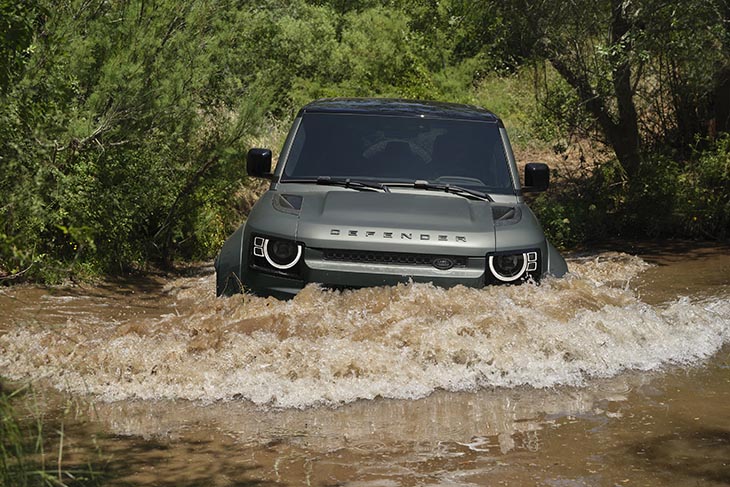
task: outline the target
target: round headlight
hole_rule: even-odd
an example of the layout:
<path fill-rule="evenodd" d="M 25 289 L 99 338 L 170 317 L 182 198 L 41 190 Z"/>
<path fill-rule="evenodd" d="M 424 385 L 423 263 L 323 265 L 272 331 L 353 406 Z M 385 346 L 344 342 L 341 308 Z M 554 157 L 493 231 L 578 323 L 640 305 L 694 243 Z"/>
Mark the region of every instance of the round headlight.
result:
<path fill-rule="evenodd" d="M 300 259 L 302 251 L 302 247 L 294 242 L 288 240 L 266 239 L 263 246 L 264 256 L 270 265 L 278 269 L 288 269 L 294 266 Z"/>
<path fill-rule="evenodd" d="M 527 255 L 523 252 L 518 254 L 504 254 L 489 257 L 489 268 L 493 275 L 499 280 L 503 282 L 509 282 L 517 280 L 524 275 L 528 265 Z"/>

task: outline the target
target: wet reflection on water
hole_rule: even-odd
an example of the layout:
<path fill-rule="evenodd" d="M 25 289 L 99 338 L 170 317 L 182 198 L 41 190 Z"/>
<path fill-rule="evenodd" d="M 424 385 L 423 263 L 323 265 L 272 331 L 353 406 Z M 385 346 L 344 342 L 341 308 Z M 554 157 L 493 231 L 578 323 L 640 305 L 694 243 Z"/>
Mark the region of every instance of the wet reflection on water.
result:
<path fill-rule="evenodd" d="M 724 485 L 730 470 L 727 453 L 730 422 L 727 412 L 730 389 L 727 374 L 717 372 L 727 365 L 729 350 L 724 348 L 710 363 L 688 369 L 624 374 L 619 378 L 596 381 L 584 388 L 485 390 L 474 393 L 450 393 L 442 391 L 416 401 L 392 400 L 359 401 L 339 408 L 270 411 L 240 401 L 202 405 L 183 401 L 167 402 L 127 401 L 92 405 L 76 402 L 87 420 L 78 434 L 99 431 L 99 442 L 119 477 L 110 485 L 249 485 L 265 484 L 378 486 L 443 485 Z"/>
<path fill-rule="evenodd" d="M 78 414 L 66 418 L 69 456 L 80 459 L 99 444 L 110 485 L 338 485 L 363 486 L 456 485 L 726 485 L 730 480 L 730 350 L 727 345 L 730 291 L 730 257 L 725 248 L 698 250 L 683 259 L 672 253 L 647 250 L 643 261 L 624 254 L 608 253 L 572 258 L 571 269 L 580 277 L 536 287 L 513 287 L 482 291 L 442 290 L 422 286 L 368 290 L 342 295 L 313 290 L 289 304 L 255 298 L 214 300 L 209 275 L 166 281 L 118 283 L 117 288 L 59 290 L 13 289 L 0 294 L 0 307 L 12 311 L 0 319 L 0 328 L 8 330 L 0 344 L 0 374 L 34 377 L 74 394 L 44 391 L 50 412 L 61 406 Z M 256 372 L 262 370 L 271 387 L 303 409 L 284 408 L 286 401 L 256 400 Z M 218 359 L 253 346 L 262 354 L 243 362 Z M 317 362 L 323 349 L 349 357 L 347 363 Z M 102 398 L 108 390 L 121 391 L 122 400 L 107 402 L 78 392 L 98 391 Z M 328 395 L 338 407 L 308 407 L 314 397 Z M 163 349 L 170 363 L 158 360 L 139 366 Z M 410 393 L 399 396 L 393 384 L 413 387 Z M 186 387 L 205 392 L 189 402 Z M 286 372 L 265 375 L 274 363 Z M 471 382 L 458 379 L 476 372 L 483 374 Z M 78 377 L 90 382 L 81 389 L 73 385 Z M 99 351 L 78 345 L 91 340 Z M 557 380 L 537 388 L 549 375 Z M 505 313 L 483 303 L 499 303 Z M 565 386 L 576 376 L 581 386 Z M 414 399 L 383 399 L 389 395 Z"/>

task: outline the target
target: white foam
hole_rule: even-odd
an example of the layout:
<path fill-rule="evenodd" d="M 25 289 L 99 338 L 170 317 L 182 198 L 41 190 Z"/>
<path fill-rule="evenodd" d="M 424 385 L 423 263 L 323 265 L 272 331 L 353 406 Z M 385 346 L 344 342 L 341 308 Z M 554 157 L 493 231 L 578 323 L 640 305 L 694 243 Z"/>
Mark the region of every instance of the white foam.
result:
<path fill-rule="evenodd" d="M 214 298 L 212 277 L 178 280 L 166 289 L 176 296 L 176 312 L 133 322 L 70 320 L 66 326 L 50 330 L 41 326 L 19 325 L 0 338 L 0 374 L 15 379 L 45 379 L 58 388 L 111 401 L 130 399 L 187 399 L 207 402 L 238 399 L 280 408 L 301 408 L 319 404 L 336 405 L 374 397 L 419 398 L 439 389 L 460 391 L 491 387 L 582 385 L 591 378 L 614 376 L 626 370 L 652 370 L 667 364 L 692 364 L 711 355 L 730 340 L 730 300 L 726 295 L 696 302 L 684 297 L 660 306 L 650 306 L 639 299 L 625 284 L 647 265 L 639 259 L 621 254 L 570 262 L 574 273 L 564 279 L 549 279 L 538 285 L 441 289 L 424 283 L 334 293 L 311 285 L 289 302 L 245 296 L 222 299 Z"/>

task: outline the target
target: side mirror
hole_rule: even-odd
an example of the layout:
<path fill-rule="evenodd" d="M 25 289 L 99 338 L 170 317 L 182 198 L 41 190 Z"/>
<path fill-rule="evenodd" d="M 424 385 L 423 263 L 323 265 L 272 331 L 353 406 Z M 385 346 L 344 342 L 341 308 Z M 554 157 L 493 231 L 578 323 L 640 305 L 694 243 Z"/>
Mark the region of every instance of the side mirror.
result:
<path fill-rule="evenodd" d="M 249 176 L 263 178 L 271 179 L 272 175 L 271 173 L 272 153 L 270 149 L 253 148 L 248 151 L 247 156 L 247 172 Z"/>
<path fill-rule="evenodd" d="M 541 192 L 546 190 L 549 185 L 549 167 L 543 163 L 529 163 L 525 165 L 525 183 L 522 189 L 525 192 Z"/>

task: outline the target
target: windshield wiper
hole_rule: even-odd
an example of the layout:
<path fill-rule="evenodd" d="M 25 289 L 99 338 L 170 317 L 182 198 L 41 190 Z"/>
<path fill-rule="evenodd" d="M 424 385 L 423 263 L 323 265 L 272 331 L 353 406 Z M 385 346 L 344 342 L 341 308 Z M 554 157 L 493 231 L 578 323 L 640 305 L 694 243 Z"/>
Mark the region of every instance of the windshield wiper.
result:
<path fill-rule="evenodd" d="M 439 184 L 433 183 L 423 180 L 417 180 L 412 183 L 405 183 L 407 184 L 400 183 L 392 184 L 390 185 L 407 186 L 411 186 L 416 189 L 423 189 L 428 190 L 441 191 L 473 199 L 484 201 L 494 202 L 493 198 L 486 193 L 470 189 L 455 185 L 447 184 Z"/>
<path fill-rule="evenodd" d="M 389 188 L 381 183 L 377 182 L 362 181 L 358 180 L 334 178 L 327 176 L 321 176 L 316 179 L 316 184 L 321 185 L 330 185 L 343 187 L 357 190 L 390 192 Z"/>

